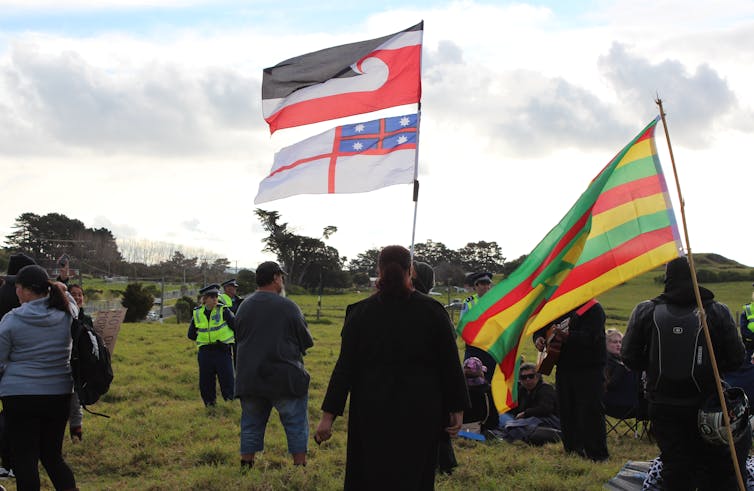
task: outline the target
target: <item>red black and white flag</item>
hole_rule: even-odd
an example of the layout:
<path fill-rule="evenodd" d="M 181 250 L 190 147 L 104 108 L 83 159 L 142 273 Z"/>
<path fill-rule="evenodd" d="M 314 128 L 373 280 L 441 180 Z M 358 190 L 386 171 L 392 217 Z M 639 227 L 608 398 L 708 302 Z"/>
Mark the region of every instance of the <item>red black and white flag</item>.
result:
<path fill-rule="evenodd" d="M 423 26 L 422 22 L 410 28 L 395 34 L 375 39 L 328 48 L 289 59 L 263 71 L 262 92 L 262 105 L 264 118 L 269 124 L 271 134 L 277 130 L 364 113 L 406 104 L 418 103 L 421 97 L 421 53 Z"/>

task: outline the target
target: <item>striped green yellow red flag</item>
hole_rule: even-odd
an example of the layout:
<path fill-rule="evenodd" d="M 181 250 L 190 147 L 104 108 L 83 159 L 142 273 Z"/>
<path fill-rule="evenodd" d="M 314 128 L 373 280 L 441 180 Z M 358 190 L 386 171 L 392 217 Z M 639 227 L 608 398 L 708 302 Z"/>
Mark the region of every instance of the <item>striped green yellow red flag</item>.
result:
<path fill-rule="evenodd" d="M 561 221 L 546 236 L 511 275 L 495 286 L 464 314 L 457 330 L 466 343 L 487 350 L 498 363 L 492 382 L 492 390 L 496 405 L 502 413 L 516 406 L 517 400 L 518 347 L 521 340 L 565 313 L 574 309 L 603 292 L 680 255 L 682 247 L 674 214 L 658 157 L 654 137 L 658 117 L 646 127 L 607 164 Z"/>

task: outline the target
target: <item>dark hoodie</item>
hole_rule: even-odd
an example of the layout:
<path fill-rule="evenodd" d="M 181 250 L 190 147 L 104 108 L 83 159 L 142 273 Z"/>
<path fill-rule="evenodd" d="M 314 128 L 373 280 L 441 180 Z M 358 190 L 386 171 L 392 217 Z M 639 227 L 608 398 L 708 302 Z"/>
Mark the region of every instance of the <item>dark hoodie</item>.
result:
<path fill-rule="evenodd" d="M 415 261 L 414 264 L 415 275 L 412 279 L 412 282 L 415 289 L 420 292 L 426 294 L 434 287 L 434 272 L 432 267 L 428 264 L 423 262 Z"/>
<path fill-rule="evenodd" d="M 7 274 L 4 278 L 4 282 L 0 288 L 0 320 L 7 312 L 21 305 L 16 295 L 15 288 L 15 276 L 22 267 L 36 263 L 32 258 L 21 253 L 11 255 L 8 266 Z"/>

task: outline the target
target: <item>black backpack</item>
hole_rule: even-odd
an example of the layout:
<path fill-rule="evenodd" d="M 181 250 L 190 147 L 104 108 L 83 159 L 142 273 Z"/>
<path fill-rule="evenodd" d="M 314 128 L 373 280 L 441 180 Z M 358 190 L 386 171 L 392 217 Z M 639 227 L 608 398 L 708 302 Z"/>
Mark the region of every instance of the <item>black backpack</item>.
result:
<path fill-rule="evenodd" d="M 710 357 L 696 307 L 680 315 L 673 315 L 666 304 L 657 304 L 654 310 L 653 319 L 654 323 L 651 344 L 651 358 L 655 361 L 648 367 L 649 390 L 667 402 L 688 403 L 694 402 L 714 389 L 714 377 Z"/>
<path fill-rule="evenodd" d="M 111 363 L 111 356 L 101 336 L 95 332 L 93 328 L 80 322 L 76 317 L 71 324 L 72 347 L 70 363 L 74 384 L 74 389 L 83 408 L 90 413 L 106 417 L 110 416 L 89 411 L 86 406 L 97 402 L 101 396 L 107 393 L 114 376 Z"/>

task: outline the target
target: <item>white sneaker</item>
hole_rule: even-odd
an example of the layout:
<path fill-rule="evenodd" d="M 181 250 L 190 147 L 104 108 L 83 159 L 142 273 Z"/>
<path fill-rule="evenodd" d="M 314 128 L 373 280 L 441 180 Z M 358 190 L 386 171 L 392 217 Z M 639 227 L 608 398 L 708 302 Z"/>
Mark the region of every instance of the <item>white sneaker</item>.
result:
<path fill-rule="evenodd" d="M 15 476 L 12 469 L 4 469 L 6 468 L 0 466 L 0 479 L 10 478 L 14 478 Z"/>

